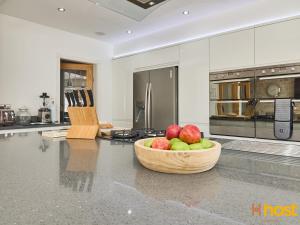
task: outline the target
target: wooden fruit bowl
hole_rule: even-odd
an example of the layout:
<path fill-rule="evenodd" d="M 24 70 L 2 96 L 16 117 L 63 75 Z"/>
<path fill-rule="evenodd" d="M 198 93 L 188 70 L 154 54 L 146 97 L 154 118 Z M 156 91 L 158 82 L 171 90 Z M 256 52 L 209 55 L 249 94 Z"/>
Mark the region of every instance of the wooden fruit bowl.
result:
<path fill-rule="evenodd" d="M 144 146 L 144 142 L 150 139 L 142 139 L 135 142 L 135 153 L 140 163 L 145 167 L 152 170 L 159 172 L 169 173 L 184 174 L 189 174 L 203 172 L 212 169 L 216 164 L 219 158 L 221 151 L 221 144 L 217 142 L 211 141 L 215 144 L 212 148 L 208 149 L 198 150 L 182 151 L 162 150 L 149 148 Z"/>

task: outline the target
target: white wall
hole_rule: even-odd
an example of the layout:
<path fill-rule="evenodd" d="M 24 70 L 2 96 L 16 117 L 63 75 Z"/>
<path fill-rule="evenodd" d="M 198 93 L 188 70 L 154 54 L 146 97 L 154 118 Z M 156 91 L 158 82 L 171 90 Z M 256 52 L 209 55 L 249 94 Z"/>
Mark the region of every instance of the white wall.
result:
<path fill-rule="evenodd" d="M 112 46 L 103 42 L 48 27 L 0 14 L 0 103 L 12 104 L 12 106 L 15 110 L 24 105 L 28 107 L 32 115 L 36 115 L 41 103 L 39 96 L 42 92 L 47 92 L 51 97 L 56 99 L 57 107 L 59 102 L 59 66 L 60 58 L 64 58 L 89 62 L 97 64 L 97 68 L 95 76 L 96 97 L 96 102 L 100 119 L 107 120 L 111 120 L 111 66 Z"/>

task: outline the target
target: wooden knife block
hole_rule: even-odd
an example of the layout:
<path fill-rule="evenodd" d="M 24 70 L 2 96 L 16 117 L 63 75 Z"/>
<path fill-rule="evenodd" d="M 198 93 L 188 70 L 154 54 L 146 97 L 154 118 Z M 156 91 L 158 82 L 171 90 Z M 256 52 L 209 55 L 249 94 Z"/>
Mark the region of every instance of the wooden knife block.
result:
<path fill-rule="evenodd" d="M 99 123 L 95 107 L 68 107 L 68 112 L 71 123 L 71 127 L 68 132 L 67 134 L 67 138 L 70 139 L 95 139 L 99 129 Z"/>

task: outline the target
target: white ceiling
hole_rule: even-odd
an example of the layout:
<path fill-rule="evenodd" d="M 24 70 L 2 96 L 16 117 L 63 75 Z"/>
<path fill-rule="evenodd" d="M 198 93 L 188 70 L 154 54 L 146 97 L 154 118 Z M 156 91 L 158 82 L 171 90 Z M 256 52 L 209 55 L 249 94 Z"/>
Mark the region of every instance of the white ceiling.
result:
<path fill-rule="evenodd" d="M 141 21 L 137 21 L 102 6 L 93 4 L 90 0 L 0 0 L 0 13 L 6 14 L 12 16 L 75 33 L 111 43 L 117 46 L 121 46 L 125 50 L 118 53 L 123 54 L 130 51 L 130 46 L 137 40 L 141 43 L 149 37 L 155 37 L 156 41 L 155 45 L 159 45 L 159 36 L 163 35 L 165 39 L 169 39 L 172 42 L 188 39 L 187 34 L 194 37 L 206 35 L 204 33 L 217 33 L 222 31 L 231 27 L 240 27 L 265 21 L 270 21 L 293 16 L 300 15 L 300 0 L 170 0 L 165 3 L 163 3 Z M 66 8 L 66 12 L 60 14 L 57 10 L 58 6 Z M 181 13 L 185 10 L 189 10 L 191 15 L 185 16 Z M 126 31 L 130 29 L 134 32 L 129 35 Z M 106 35 L 97 35 L 96 32 L 102 32 Z M 123 45 L 127 45 L 126 49 Z"/>

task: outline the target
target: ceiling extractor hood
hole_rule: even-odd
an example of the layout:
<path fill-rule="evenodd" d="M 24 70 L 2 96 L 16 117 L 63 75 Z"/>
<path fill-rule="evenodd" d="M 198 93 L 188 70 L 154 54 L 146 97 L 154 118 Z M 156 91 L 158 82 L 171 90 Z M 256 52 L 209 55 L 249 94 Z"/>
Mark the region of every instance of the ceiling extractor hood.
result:
<path fill-rule="evenodd" d="M 126 0 L 133 3 L 138 6 L 143 7 L 141 8 L 147 9 L 151 7 L 153 7 L 158 4 L 163 2 L 167 0 Z"/>
<path fill-rule="evenodd" d="M 143 19 L 154 11 L 164 3 L 170 0 L 88 0 L 91 2 L 99 6 L 101 6 L 130 18 L 139 21 L 143 20 Z"/>

